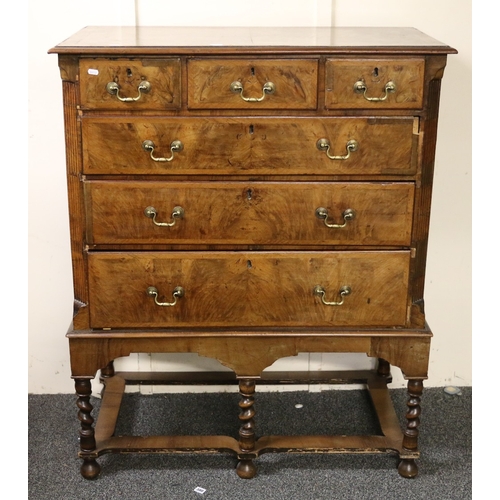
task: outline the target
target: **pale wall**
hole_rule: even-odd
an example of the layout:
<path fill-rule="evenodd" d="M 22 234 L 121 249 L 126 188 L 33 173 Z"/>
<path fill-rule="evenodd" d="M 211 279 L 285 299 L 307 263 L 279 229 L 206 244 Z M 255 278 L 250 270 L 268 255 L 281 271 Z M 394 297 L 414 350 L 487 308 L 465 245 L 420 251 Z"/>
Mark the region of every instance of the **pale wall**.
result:
<path fill-rule="evenodd" d="M 153 0 L 128 0 L 72 2 L 65 0 L 48 0 L 44 2 L 31 2 L 29 14 L 29 144 L 29 248 L 29 356 L 28 389 L 31 393 L 73 393 L 65 334 L 71 318 L 73 300 L 66 193 L 63 120 L 61 97 L 61 83 L 55 55 L 47 55 L 47 50 L 86 25 L 163 25 L 224 26 L 276 25 L 393 26 L 412 26 L 458 49 L 459 54 L 450 56 L 443 83 L 426 287 L 426 308 L 428 321 L 434 332 L 428 386 L 472 385 L 471 350 L 471 85 L 471 2 L 451 0 L 385 1 L 381 3 L 370 0 L 302 0 L 254 0 L 250 2 L 187 0 L 180 2 Z M 198 370 L 219 368 L 217 362 L 192 355 L 162 356 L 133 355 L 120 363 L 129 369 L 165 369 Z M 327 369 L 371 366 L 372 361 L 363 355 L 339 355 L 304 354 L 277 363 L 275 367 L 282 369 Z M 397 369 L 393 388 L 405 384 Z"/>

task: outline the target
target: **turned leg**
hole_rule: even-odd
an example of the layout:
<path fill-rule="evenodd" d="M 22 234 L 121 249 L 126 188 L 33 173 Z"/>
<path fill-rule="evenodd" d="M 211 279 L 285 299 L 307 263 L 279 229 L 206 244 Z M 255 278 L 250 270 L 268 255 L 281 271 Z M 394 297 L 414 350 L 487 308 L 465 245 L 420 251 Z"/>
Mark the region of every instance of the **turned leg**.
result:
<path fill-rule="evenodd" d="M 101 369 L 101 377 L 104 378 L 109 378 L 114 376 L 115 374 L 114 365 L 113 361 L 110 361 L 105 367 Z"/>
<path fill-rule="evenodd" d="M 377 374 L 381 377 L 387 378 L 391 378 L 390 363 L 385 360 L 381 358 L 378 358 Z"/>
<path fill-rule="evenodd" d="M 408 380 L 408 392 L 409 398 L 407 402 L 408 410 L 406 414 L 407 424 L 404 434 L 403 441 L 403 449 L 413 452 L 418 452 L 418 440 L 421 409 L 420 402 L 423 389 L 423 384 L 422 380 Z M 408 478 L 414 478 L 418 473 L 418 468 L 414 459 L 402 459 L 399 465 L 398 470 L 401 476 Z"/>
<path fill-rule="evenodd" d="M 239 391 L 241 398 L 239 404 L 241 410 L 239 416 L 241 423 L 239 431 L 239 447 L 242 452 L 251 452 L 255 447 L 255 428 L 254 417 L 255 413 L 254 404 L 255 380 L 251 379 L 241 379 L 239 382 Z M 255 476 L 256 472 L 256 467 L 252 459 L 240 459 L 236 469 L 238 476 L 245 479 L 249 479 Z"/>
<path fill-rule="evenodd" d="M 81 455 L 83 459 L 83 463 L 81 467 L 81 473 L 84 478 L 89 479 L 94 479 L 100 472 L 100 467 L 95 458 L 91 458 L 84 455 L 93 452 L 96 448 L 96 444 L 93 425 L 94 420 L 91 414 L 93 407 L 90 402 L 91 390 L 91 383 L 90 379 L 83 379 L 77 378 L 75 381 L 75 388 L 78 396 L 77 403 L 77 407 L 79 408 L 78 417 L 81 423 L 80 436 L 80 445 Z"/>

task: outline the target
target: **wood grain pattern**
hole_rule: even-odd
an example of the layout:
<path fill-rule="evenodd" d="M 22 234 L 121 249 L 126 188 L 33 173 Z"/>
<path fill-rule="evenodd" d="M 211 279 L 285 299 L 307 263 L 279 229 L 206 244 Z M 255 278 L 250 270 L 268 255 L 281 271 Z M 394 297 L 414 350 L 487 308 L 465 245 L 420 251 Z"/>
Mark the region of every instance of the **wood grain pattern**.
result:
<path fill-rule="evenodd" d="M 431 333 L 425 321 L 423 294 L 440 86 L 447 56 L 456 50 L 410 28 L 229 28 L 87 27 L 49 51 L 58 54 L 63 85 L 71 238 L 75 294 L 78 313 L 67 335 L 80 410 L 82 474 L 87 480 L 100 474 L 96 458 L 106 452 L 234 451 L 239 458 L 238 474 L 246 479 L 256 474 L 254 459 L 264 451 L 355 453 L 396 451 L 402 460 L 398 472 L 405 477 L 415 477 L 422 380 L 427 378 Z M 240 442 L 226 436 L 113 436 L 125 384 L 114 385 L 113 360 L 131 353 L 169 353 L 191 352 L 216 359 L 240 378 Z M 383 361 L 367 381 L 384 436 L 254 436 L 254 381 L 278 359 L 304 352 L 360 352 Z M 406 428 L 401 434 L 387 390 L 391 364 L 400 367 L 408 381 L 409 401 Z M 94 434 L 89 382 L 99 369 L 110 389 Z M 106 91 L 107 82 L 117 82 L 124 97 L 136 97 L 142 81 L 149 80 L 153 89 L 135 102 L 123 103 Z M 173 206 L 183 206 L 185 216 L 172 227 L 157 227 L 144 214 L 145 207 L 154 205 L 160 222 L 170 222 Z M 342 223 L 342 212 L 351 207 L 357 214 L 344 228 L 329 228 L 314 214 L 317 207 L 327 208 L 330 222 Z M 398 89 L 381 102 L 371 102 L 352 88 L 359 79 L 366 84 L 368 97 L 383 97 L 385 83 L 392 80 Z M 258 102 L 246 102 L 229 87 L 235 81 L 242 82 L 245 97 L 261 98 L 264 83 L 272 81 L 277 90 Z M 181 140 L 184 147 L 168 162 L 157 162 L 141 147 L 144 140 L 154 141 L 154 157 L 170 157 L 172 140 Z M 330 140 L 330 155 L 344 156 L 348 140 L 356 140 L 359 147 L 344 160 L 332 160 L 316 146 L 319 139 Z M 341 286 L 352 288 L 340 306 L 326 305 L 313 290 L 317 284 L 325 288 L 325 301 L 338 301 Z M 159 306 L 146 288 L 156 286 L 159 302 L 171 302 L 174 288 L 181 285 L 186 293 L 170 307 Z"/>
<path fill-rule="evenodd" d="M 240 377 L 260 377 L 263 370 L 280 358 L 294 356 L 301 352 L 354 352 L 365 353 L 371 357 L 381 357 L 401 369 L 407 378 L 425 379 L 427 375 L 430 344 L 432 335 L 429 329 L 369 328 L 322 328 L 262 329 L 238 327 L 234 329 L 202 329 L 180 329 L 168 328 L 72 331 L 68 333 L 73 377 L 84 376 L 92 378 L 98 370 L 114 359 L 136 353 L 160 353 L 191 352 L 219 360 L 221 364 L 231 369 Z"/>
<path fill-rule="evenodd" d="M 430 222 L 435 153 L 438 128 L 439 103 L 442 77 L 446 66 L 446 56 L 428 57 L 426 69 L 426 79 L 427 83 L 425 96 L 426 102 L 427 118 L 421 123 L 420 132 L 422 137 L 420 154 L 421 172 L 417 180 L 417 188 L 415 194 L 416 213 L 414 219 L 412 238 L 416 251 L 414 262 L 411 271 L 411 285 L 410 290 L 411 300 L 414 305 L 412 313 L 412 323 L 416 326 L 421 326 L 425 323 L 424 296 L 425 276 L 429 227 Z"/>
<path fill-rule="evenodd" d="M 180 58 L 156 59 L 139 59 L 131 60 L 96 58 L 89 59 L 85 58 L 80 60 L 80 91 L 82 108 L 120 110 L 124 111 L 137 110 L 152 110 L 175 109 L 180 107 L 181 99 Z M 122 102 L 115 96 L 108 93 L 106 89 L 107 82 L 116 82 L 120 88 L 120 97 L 135 97 L 139 95 L 138 86 L 145 80 L 151 84 L 151 89 L 149 93 L 143 94 L 139 100 L 134 102 Z"/>
<path fill-rule="evenodd" d="M 188 63 L 188 97 L 187 103 L 189 109 L 284 109 L 315 109 L 317 105 L 317 86 L 318 60 L 310 60 L 286 59 L 281 60 L 243 59 L 190 59 Z M 275 93 L 267 95 L 261 102 L 245 102 L 240 95 L 231 91 L 230 86 L 233 81 L 240 81 L 244 89 L 243 96 L 251 98 L 260 98 L 263 94 L 263 87 L 266 82 L 272 82 L 275 86 Z"/>
<path fill-rule="evenodd" d="M 260 327 L 335 326 L 405 326 L 406 316 L 409 257 L 409 251 L 388 252 L 183 252 L 89 253 L 89 287 L 91 299 L 91 323 L 93 328 L 114 327 L 225 327 L 246 325 Z M 352 292 L 341 307 L 325 306 L 313 292 L 315 285 L 322 285 L 327 291 L 327 301 L 339 300 L 338 290 L 343 286 L 351 286 Z M 186 295 L 173 307 L 159 307 L 145 291 L 151 286 L 158 288 L 160 301 L 171 301 L 174 287 L 183 286 Z"/>
<path fill-rule="evenodd" d="M 244 182 L 161 182 L 135 181 L 86 181 L 85 186 L 87 205 L 87 241 L 92 244 L 157 244 L 161 243 L 200 244 L 323 245 L 387 245 L 402 246 L 410 244 L 414 183 L 316 183 Z M 143 212 L 148 205 L 156 208 L 159 222 L 172 222 L 171 214 L 174 206 L 181 206 L 186 214 L 171 227 L 158 227 Z M 356 217 L 343 228 L 329 228 L 314 213 L 319 206 L 328 209 L 330 223 L 343 224 L 343 211 L 352 208 Z"/>
<path fill-rule="evenodd" d="M 253 118 L 142 118 L 86 118 L 82 119 L 84 170 L 86 174 L 151 174 L 160 175 L 179 174 L 198 175 L 203 174 L 319 175 L 407 175 L 415 172 L 417 151 L 413 133 L 414 117 L 388 118 L 308 118 L 304 117 L 272 118 L 257 117 Z M 170 145 L 173 140 L 181 140 L 185 149 L 175 154 L 171 162 L 154 162 L 142 147 L 144 140 L 152 140 L 156 147 L 153 155 L 160 157 L 171 157 Z M 331 146 L 330 155 L 347 155 L 346 143 L 351 140 L 358 140 L 358 149 L 346 160 L 331 160 L 315 145 L 320 138 L 329 139 Z"/>
<path fill-rule="evenodd" d="M 425 65 L 424 58 L 405 59 L 397 58 L 388 59 L 380 58 L 367 59 L 358 58 L 354 59 L 331 59 L 326 61 L 325 65 L 326 73 L 325 104 L 327 108 L 346 109 L 357 109 L 361 108 L 378 109 L 417 109 L 422 108 Z M 390 93 L 385 101 L 379 102 L 368 101 L 360 94 L 353 92 L 353 85 L 359 80 L 364 81 L 367 88 L 367 97 L 384 97 L 384 87 L 387 82 L 392 81 L 396 84 L 396 92 Z"/>
<path fill-rule="evenodd" d="M 84 244 L 85 220 L 82 216 L 84 212 L 84 203 L 83 186 L 79 178 L 82 166 L 80 129 L 77 120 L 77 86 L 70 81 L 63 81 L 63 96 L 65 133 L 67 184 L 69 216 L 74 297 L 73 323 L 75 328 L 80 328 L 84 329 L 89 327 L 88 303 L 87 268 L 86 255 L 82 251 Z M 71 64 L 67 61 L 67 73 L 72 74 L 76 72 L 75 68 L 71 69 Z"/>
<path fill-rule="evenodd" d="M 209 55 L 231 54 L 240 56 L 244 54 L 256 55 L 307 54 L 371 55 L 390 54 L 456 54 L 456 50 L 416 29 L 409 27 L 243 27 L 228 27 L 122 26 L 87 26 L 50 50 L 49 53 L 125 55 L 211 54 Z"/>

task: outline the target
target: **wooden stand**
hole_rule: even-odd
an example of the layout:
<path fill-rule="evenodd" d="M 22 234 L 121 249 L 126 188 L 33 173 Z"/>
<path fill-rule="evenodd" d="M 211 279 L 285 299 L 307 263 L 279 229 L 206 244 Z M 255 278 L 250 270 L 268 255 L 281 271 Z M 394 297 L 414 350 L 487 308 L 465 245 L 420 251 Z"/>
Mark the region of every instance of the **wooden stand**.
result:
<path fill-rule="evenodd" d="M 91 377 L 74 375 L 81 426 L 79 456 L 83 459 L 82 476 L 90 480 L 98 476 L 100 467 L 96 459 L 106 453 L 197 453 L 229 452 L 235 454 L 239 460 L 236 471 L 239 476 L 246 479 L 254 477 L 257 471 L 254 460 L 266 452 L 319 453 L 397 453 L 400 459 L 398 471 L 404 477 L 411 478 L 417 476 L 418 470 L 415 460 L 419 457 L 418 442 L 418 431 L 423 378 L 415 375 L 420 359 L 426 367 L 430 330 L 400 334 L 393 331 L 388 344 L 383 334 L 360 337 L 359 333 L 354 337 L 345 332 L 341 334 L 303 335 L 282 334 L 279 345 L 288 347 L 290 354 L 306 351 L 298 347 L 307 339 L 310 347 L 319 342 L 330 346 L 331 353 L 350 337 L 352 342 L 349 350 L 356 352 L 355 344 L 368 346 L 367 355 L 376 350 L 385 355 L 378 358 L 378 370 L 311 372 L 270 372 L 258 376 L 253 373 L 240 376 L 239 364 L 245 365 L 245 353 L 249 345 L 254 345 L 253 358 L 270 365 L 268 341 L 272 344 L 272 337 L 259 338 L 259 347 L 253 343 L 255 336 L 239 333 L 240 349 L 228 354 L 223 347 L 239 336 L 234 332 L 220 336 L 215 350 L 223 354 L 215 357 L 224 364 L 236 367 L 236 372 L 182 373 L 114 372 L 112 359 L 106 362 L 100 374 L 104 386 L 102 402 L 95 428 L 89 399 L 91 392 Z M 239 383 L 239 417 L 240 421 L 239 440 L 229 436 L 115 436 L 115 429 L 126 385 L 233 384 Z M 256 381 L 263 384 L 365 384 L 371 398 L 380 426 L 381 434 L 368 436 L 322 435 L 292 436 L 255 436 L 254 416 L 258 410 L 254 403 Z M 412 356 L 407 369 L 414 373 L 408 379 L 408 398 L 407 427 L 402 430 L 392 404 L 387 386 L 392 380 L 388 358 L 404 366 L 407 353 L 419 352 L 424 356 Z M 124 337 L 117 333 L 83 335 L 70 332 L 68 336 L 75 354 L 80 340 L 85 340 L 88 348 L 89 336 L 93 335 L 96 346 L 94 363 L 117 350 L 123 355 L 124 343 L 130 342 L 130 332 Z M 177 338 L 170 333 L 168 343 L 157 334 L 148 340 L 146 334 L 141 334 L 141 339 L 130 352 L 148 350 L 149 342 L 155 341 L 159 352 L 174 352 Z M 190 337 L 190 343 L 203 352 L 208 346 L 203 341 L 202 333 Z M 74 371 L 78 371 L 76 355 L 72 357 Z M 383 345 L 392 345 L 391 349 L 384 352 Z M 400 339 L 401 349 L 393 349 Z M 185 346 L 187 352 L 193 352 L 191 348 Z M 88 351 L 84 360 L 89 361 Z"/>

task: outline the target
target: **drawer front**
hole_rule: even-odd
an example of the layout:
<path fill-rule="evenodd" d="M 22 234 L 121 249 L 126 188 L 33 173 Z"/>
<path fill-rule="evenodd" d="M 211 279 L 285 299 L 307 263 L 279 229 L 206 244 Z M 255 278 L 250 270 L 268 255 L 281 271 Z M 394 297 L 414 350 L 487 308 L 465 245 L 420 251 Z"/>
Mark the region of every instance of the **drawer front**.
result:
<path fill-rule="evenodd" d="M 408 251 L 388 252 L 211 252 L 205 253 L 193 252 L 89 253 L 89 274 L 90 315 L 92 328 L 191 327 L 324 327 L 349 326 L 357 327 L 404 326 L 406 319 L 407 293 L 410 255 Z M 346 288 L 351 292 L 344 297 L 340 292 Z"/>
<path fill-rule="evenodd" d="M 332 59 L 326 61 L 325 104 L 327 109 L 358 109 L 362 108 L 375 109 L 422 109 L 423 97 L 425 59 Z"/>
<path fill-rule="evenodd" d="M 318 183 L 232 182 L 170 182 L 88 181 L 85 185 L 87 205 L 87 241 L 92 244 L 154 244 L 167 243 L 176 244 L 315 245 L 410 245 L 414 192 L 413 183 Z"/>
<path fill-rule="evenodd" d="M 317 88 L 318 62 L 314 60 L 287 59 L 281 60 L 269 60 L 193 59 L 188 61 L 188 108 L 193 109 L 317 109 Z"/>
<path fill-rule="evenodd" d="M 119 60 L 109 59 L 81 59 L 80 64 L 80 79 L 81 107 L 85 109 L 138 110 L 159 110 L 180 108 L 181 100 L 181 69 L 180 59 L 176 58 L 169 59 Z"/>
<path fill-rule="evenodd" d="M 195 174 L 330 175 L 408 175 L 416 172 L 418 135 L 414 135 L 414 117 L 386 118 L 192 118 L 148 119 L 141 117 L 118 121 L 112 118 L 87 118 L 83 118 L 83 138 L 84 172 L 88 174 Z"/>

